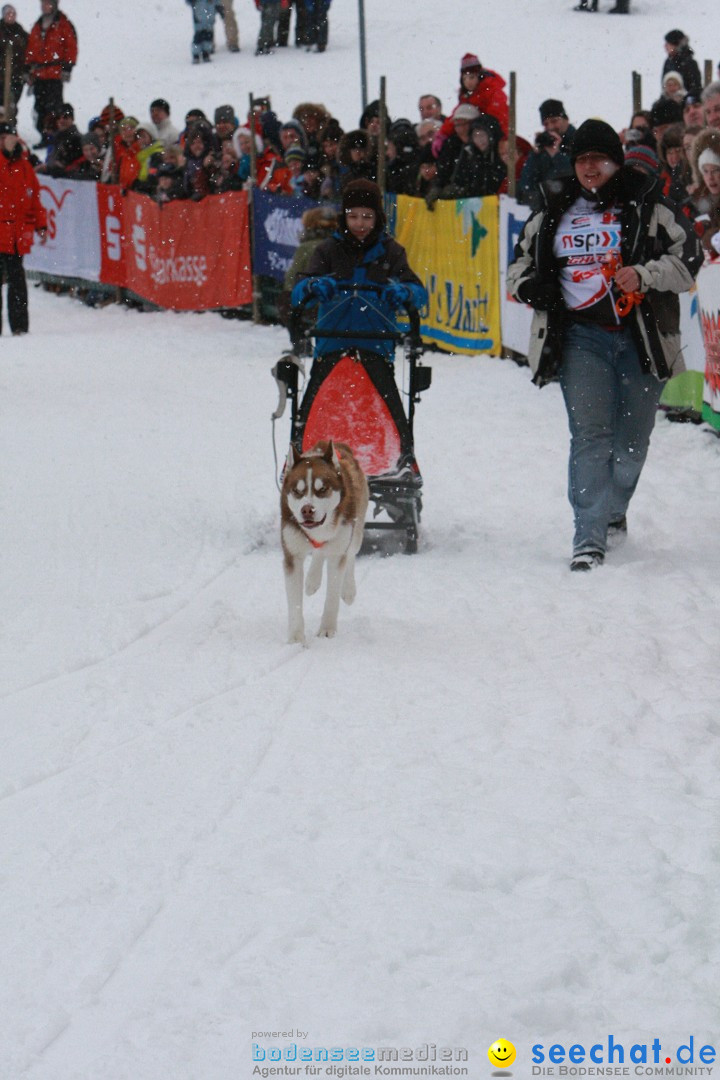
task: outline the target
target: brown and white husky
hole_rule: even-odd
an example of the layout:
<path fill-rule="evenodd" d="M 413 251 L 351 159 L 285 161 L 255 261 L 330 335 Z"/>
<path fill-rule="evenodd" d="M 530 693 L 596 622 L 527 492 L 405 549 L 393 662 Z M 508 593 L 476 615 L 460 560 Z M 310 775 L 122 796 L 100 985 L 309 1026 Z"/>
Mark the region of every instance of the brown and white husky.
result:
<path fill-rule="evenodd" d="M 301 454 L 291 445 L 287 460 L 281 494 L 281 529 L 288 608 L 288 641 L 305 643 L 303 608 L 304 559 L 312 559 L 305 584 L 306 595 L 313 595 L 321 585 L 323 566 L 327 563 L 327 592 L 318 636 L 333 637 L 336 632 L 340 597 L 350 605 L 356 596 L 354 565 L 356 556 L 362 544 L 364 523 L 369 497 L 367 479 L 347 445 L 320 440 L 311 450 Z"/>

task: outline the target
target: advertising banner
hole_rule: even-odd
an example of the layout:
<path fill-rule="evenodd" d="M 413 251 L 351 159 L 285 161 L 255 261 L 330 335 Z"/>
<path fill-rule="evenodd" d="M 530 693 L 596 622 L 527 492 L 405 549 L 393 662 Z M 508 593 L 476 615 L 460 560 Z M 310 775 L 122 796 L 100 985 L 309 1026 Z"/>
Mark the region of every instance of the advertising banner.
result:
<path fill-rule="evenodd" d="M 253 194 L 253 273 L 260 275 L 266 275 L 282 281 L 298 246 L 302 229 L 302 215 L 306 210 L 319 206 L 317 202 L 304 197 L 294 197 L 257 190 Z"/>
<path fill-rule="evenodd" d="M 25 260 L 27 270 L 96 282 L 100 280 L 100 244 L 96 188 L 96 184 L 38 176 L 42 203 L 48 213 L 48 234 L 46 243 L 42 245 L 36 242 Z"/>
<path fill-rule="evenodd" d="M 457 200 L 439 200 L 431 212 L 422 199 L 398 195 L 395 222 L 395 236 L 406 249 L 410 265 L 424 282 L 429 294 L 429 308 L 422 316 L 422 336 L 446 351 L 471 354 L 501 355 L 498 255 L 498 197 Z"/>
<path fill-rule="evenodd" d="M 698 275 L 697 284 L 700 317 L 705 353 L 705 368 L 702 413 L 703 419 L 720 431 L 720 262 L 713 261 L 705 264 Z"/>
<path fill-rule="evenodd" d="M 200 202 L 179 201 L 161 206 L 146 196 L 130 192 L 124 199 L 123 215 L 119 224 L 125 270 L 125 287 L 152 303 L 169 310 L 203 310 L 225 307 L 235 307 L 252 302 L 252 296 L 247 193 L 233 192 L 208 198 Z M 104 268 L 113 262 L 112 255 L 116 250 L 117 235 L 111 193 L 104 199 L 100 214 L 104 222 Z M 108 218 L 113 226 L 108 233 Z"/>

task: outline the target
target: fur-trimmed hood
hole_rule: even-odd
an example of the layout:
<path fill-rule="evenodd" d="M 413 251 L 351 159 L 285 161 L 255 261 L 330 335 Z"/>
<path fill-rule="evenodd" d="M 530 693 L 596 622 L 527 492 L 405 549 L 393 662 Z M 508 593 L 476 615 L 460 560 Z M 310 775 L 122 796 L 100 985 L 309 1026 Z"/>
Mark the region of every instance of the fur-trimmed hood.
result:
<path fill-rule="evenodd" d="M 698 160 L 703 151 L 707 149 L 711 150 L 720 157 L 720 130 L 713 128 L 706 128 L 698 134 L 693 146 L 691 163 L 695 182 L 699 185 L 696 195 L 707 195 L 708 192 L 698 165 Z"/>

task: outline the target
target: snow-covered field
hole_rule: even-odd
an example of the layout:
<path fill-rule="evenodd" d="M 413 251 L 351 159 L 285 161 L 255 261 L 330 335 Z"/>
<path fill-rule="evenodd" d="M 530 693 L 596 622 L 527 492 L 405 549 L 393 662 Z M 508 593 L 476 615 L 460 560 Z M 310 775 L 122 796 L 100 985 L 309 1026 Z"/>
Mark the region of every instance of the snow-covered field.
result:
<path fill-rule="evenodd" d="M 3 603 L 0 804 L 0 1078 L 16 1080 L 240 1080 L 253 1076 L 251 1044 L 287 1044 L 252 1032 L 302 1030 L 308 1046 L 467 1047 L 470 1077 L 490 1076 L 486 1047 L 501 1035 L 517 1045 L 516 1077 L 531 1077 L 531 1045 L 660 1042 L 674 1064 L 679 1043 L 717 1044 L 719 830 L 717 506 L 720 502 L 720 443 L 706 429 L 660 421 L 631 514 L 629 541 L 590 576 L 568 573 L 572 521 L 565 495 L 566 421 L 558 387 L 535 390 L 526 370 L 496 359 L 433 357 L 434 383 L 417 411 L 416 444 L 427 487 L 419 555 L 361 559 L 357 604 L 343 609 L 337 638 L 287 646 L 270 424 L 276 392 L 268 370 L 286 344 L 283 332 L 205 315 L 138 314 L 113 308 L 97 310 L 32 289 L 30 337 L 2 339 L 0 429 Z M 632 21 L 571 14 L 560 0 L 510 1 L 478 18 L 476 0 L 441 12 L 434 3 L 366 0 L 374 74 L 389 73 L 391 108 L 409 114 L 421 89 L 451 93 L 457 56 L 470 47 L 505 73 L 514 63 L 528 82 L 527 127 L 542 96 L 562 96 L 576 120 L 590 111 L 624 123 L 625 72 L 660 70 L 663 33 L 679 21 L 670 3 L 633 2 Z M 289 53 L 256 61 L 247 47 L 258 20 L 249 3 L 239 11 L 245 51 L 198 70 L 188 63 L 189 12 L 169 0 L 104 8 L 67 0 L 85 46 L 72 97 L 89 117 L 111 91 L 129 112 L 164 94 L 178 113 L 269 89 L 282 114 L 301 98 L 333 101 L 347 124 L 358 110 L 352 0 L 333 5 L 332 48 L 323 58 Z M 718 8 L 702 0 L 679 23 L 697 43 L 719 40 Z M 308 603 L 310 627 L 320 619 L 318 597 Z"/>

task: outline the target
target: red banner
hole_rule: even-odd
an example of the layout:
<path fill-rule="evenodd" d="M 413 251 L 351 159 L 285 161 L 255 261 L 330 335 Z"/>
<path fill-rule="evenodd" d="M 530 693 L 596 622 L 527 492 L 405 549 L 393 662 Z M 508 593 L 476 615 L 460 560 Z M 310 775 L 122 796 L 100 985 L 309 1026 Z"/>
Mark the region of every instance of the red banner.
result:
<path fill-rule="evenodd" d="M 101 246 L 101 281 L 128 289 L 163 308 L 175 310 L 203 310 L 247 304 L 252 300 L 248 210 L 248 198 L 246 192 L 232 192 L 208 198 L 200 202 L 181 200 L 162 206 L 145 196 L 133 193 L 122 196 L 116 186 L 98 185 Z"/>

